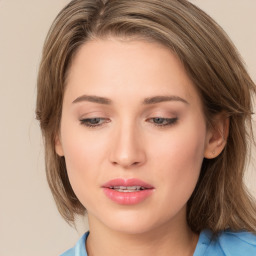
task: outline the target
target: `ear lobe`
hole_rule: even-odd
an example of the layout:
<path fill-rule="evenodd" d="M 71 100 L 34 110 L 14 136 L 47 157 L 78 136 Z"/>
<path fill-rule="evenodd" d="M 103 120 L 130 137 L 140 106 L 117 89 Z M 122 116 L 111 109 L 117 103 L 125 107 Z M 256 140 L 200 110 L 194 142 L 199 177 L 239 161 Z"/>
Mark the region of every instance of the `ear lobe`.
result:
<path fill-rule="evenodd" d="M 212 159 L 218 156 L 223 150 L 226 144 L 228 135 L 229 133 L 229 118 L 225 113 L 221 113 L 216 116 L 215 116 L 212 127 L 209 128 L 207 132 L 205 148 L 205 152 L 204 154 L 205 158 Z"/>
<path fill-rule="evenodd" d="M 60 139 L 60 135 L 58 135 L 60 134 L 56 135 L 55 142 L 55 151 L 60 157 L 64 156 L 64 154 L 61 141 Z"/>

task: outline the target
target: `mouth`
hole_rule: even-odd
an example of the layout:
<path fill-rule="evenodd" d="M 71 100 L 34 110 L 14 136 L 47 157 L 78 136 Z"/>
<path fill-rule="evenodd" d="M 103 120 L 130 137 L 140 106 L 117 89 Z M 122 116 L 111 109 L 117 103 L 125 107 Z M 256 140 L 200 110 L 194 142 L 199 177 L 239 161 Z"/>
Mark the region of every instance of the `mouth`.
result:
<path fill-rule="evenodd" d="M 141 191 L 147 189 L 147 188 L 140 186 L 110 186 L 109 189 L 112 189 L 119 192 L 132 192 Z"/>
<path fill-rule="evenodd" d="M 102 187 L 104 192 L 106 196 L 114 202 L 119 204 L 126 205 L 130 205 L 137 204 L 143 201 L 152 195 L 154 188 L 152 185 L 145 183 L 145 182 L 138 179 L 127 179 L 129 180 L 121 179 L 115 179 L 105 183 Z"/>
<path fill-rule="evenodd" d="M 120 192 L 132 192 L 144 190 L 148 189 L 152 189 L 155 188 L 151 185 L 141 180 L 133 178 L 131 179 L 125 179 L 117 178 L 119 179 L 114 179 L 109 181 L 102 186 L 103 188 L 107 188 L 119 191 Z"/>

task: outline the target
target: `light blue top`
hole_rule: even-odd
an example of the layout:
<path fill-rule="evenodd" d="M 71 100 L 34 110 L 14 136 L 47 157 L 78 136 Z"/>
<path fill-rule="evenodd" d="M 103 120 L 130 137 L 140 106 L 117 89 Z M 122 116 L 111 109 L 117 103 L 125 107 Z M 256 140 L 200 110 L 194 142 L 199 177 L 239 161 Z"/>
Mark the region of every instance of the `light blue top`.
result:
<path fill-rule="evenodd" d="M 212 234 L 210 230 L 205 230 L 200 233 L 198 244 L 195 251 L 193 256 L 256 256 L 256 235 L 248 232 L 240 232 L 224 231 L 219 234 L 215 239 L 212 238 Z M 74 247 L 59 256 L 87 256 L 85 245 L 86 238 L 89 236 L 89 231 L 82 236 Z"/>

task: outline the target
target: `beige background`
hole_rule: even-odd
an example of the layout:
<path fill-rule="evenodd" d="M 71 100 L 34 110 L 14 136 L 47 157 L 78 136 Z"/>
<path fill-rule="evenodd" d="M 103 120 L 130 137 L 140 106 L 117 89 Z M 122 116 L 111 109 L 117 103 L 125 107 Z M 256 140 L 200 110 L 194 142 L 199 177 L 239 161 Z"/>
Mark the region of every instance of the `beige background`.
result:
<path fill-rule="evenodd" d="M 36 79 L 41 50 L 45 36 L 52 21 L 62 7 L 70 1 L 66 0 L 0 0 L 0 159 L 1 163 L 0 178 L 0 256 L 35 256 L 57 255 L 73 245 L 86 228 L 80 223 L 79 231 L 75 231 L 62 220 L 57 211 L 45 180 L 43 157 L 43 148 L 38 124 L 34 119 L 34 111 L 36 92 Z M 256 33 L 255 29 L 256 19 L 256 0 L 193 0 L 193 2 L 206 11 L 222 25 L 236 45 L 245 61 L 249 72 L 256 82 Z M 248 167 L 247 184 L 256 196 L 256 177 L 252 161 Z"/>

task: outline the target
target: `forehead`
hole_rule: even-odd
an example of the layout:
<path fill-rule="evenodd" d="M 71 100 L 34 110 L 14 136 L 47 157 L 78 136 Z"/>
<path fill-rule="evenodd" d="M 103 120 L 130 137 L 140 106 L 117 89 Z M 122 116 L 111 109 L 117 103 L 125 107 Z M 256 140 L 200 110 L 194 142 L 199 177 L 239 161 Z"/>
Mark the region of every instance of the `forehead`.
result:
<path fill-rule="evenodd" d="M 107 39 L 101 39 L 89 41 L 82 45 L 73 59 L 70 69 L 67 81 L 67 91 L 71 92 L 76 91 L 80 93 L 95 94 L 102 96 L 113 97 L 117 94 L 132 95 L 136 90 L 136 95 L 144 94 L 144 97 L 150 97 L 150 94 L 170 94 L 174 93 L 187 98 L 198 96 L 196 91 L 181 62 L 175 54 L 168 48 L 158 43 L 143 41 L 122 41 L 116 38 L 111 38 Z"/>

